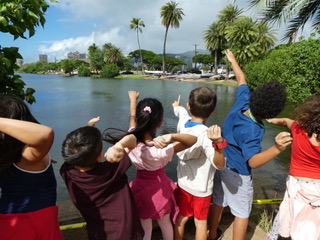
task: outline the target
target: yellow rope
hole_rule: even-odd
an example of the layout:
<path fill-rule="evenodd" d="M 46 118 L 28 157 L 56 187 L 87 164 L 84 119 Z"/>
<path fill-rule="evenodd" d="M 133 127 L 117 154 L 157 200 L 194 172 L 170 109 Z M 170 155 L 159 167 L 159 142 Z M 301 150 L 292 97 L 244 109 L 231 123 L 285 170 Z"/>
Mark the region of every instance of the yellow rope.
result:
<path fill-rule="evenodd" d="M 281 203 L 283 199 L 262 199 L 258 200 L 253 200 L 253 204 L 276 204 Z M 86 222 L 81 222 L 83 223 L 77 223 L 73 224 L 65 225 L 60 226 L 60 230 L 62 231 L 63 230 L 73 229 L 85 227 L 86 226 Z"/>

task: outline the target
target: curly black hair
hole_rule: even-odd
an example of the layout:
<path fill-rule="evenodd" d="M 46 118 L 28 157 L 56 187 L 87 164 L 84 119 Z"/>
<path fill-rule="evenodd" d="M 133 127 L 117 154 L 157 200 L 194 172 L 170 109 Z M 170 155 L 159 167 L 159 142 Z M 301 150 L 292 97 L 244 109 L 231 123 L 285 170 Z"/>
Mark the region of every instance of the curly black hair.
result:
<path fill-rule="evenodd" d="M 317 96 L 313 96 L 308 98 L 303 104 L 297 107 L 294 111 L 295 121 L 296 121 L 298 126 L 305 130 L 305 131 L 310 138 L 314 132 L 318 137 L 316 138 L 319 138 L 320 134 L 320 97 L 318 94 Z"/>
<path fill-rule="evenodd" d="M 286 103 L 287 95 L 285 88 L 281 83 L 274 81 L 268 82 L 256 88 L 252 93 L 250 99 L 249 106 L 252 113 L 255 117 L 261 120 L 264 119 L 273 118 L 277 116 L 284 108 Z"/>

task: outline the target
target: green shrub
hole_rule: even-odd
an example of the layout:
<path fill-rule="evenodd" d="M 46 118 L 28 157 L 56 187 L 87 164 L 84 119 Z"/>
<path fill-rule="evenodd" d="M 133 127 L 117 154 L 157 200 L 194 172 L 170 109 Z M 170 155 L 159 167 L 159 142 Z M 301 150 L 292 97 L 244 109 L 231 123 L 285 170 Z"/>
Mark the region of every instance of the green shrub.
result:
<path fill-rule="evenodd" d="M 320 39 L 314 39 L 310 38 L 290 45 L 282 45 L 275 48 L 259 60 L 247 64 L 244 69 L 249 86 L 253 89 L 259 85 L 269 81 L 278 81 L 286 86 L 289 101 L 295 105 L 302 103 L 307 97 L 320 93 L 320 47 Z"/>
<path fill-rule="evenodd" d="M 84 65 L 81 65 L 78 69 L 78 76 L 87 77 L 91 75 L 91 73 L 90 68 Z"/>
<path fill-rule="evenodd" d="M 120 68 L 115 64 L 106 64 L 103 68 L 101 72 L 101 76 L 104 77 L 108 78 L 112 78 L 118 75 L 119 75 Z"/>

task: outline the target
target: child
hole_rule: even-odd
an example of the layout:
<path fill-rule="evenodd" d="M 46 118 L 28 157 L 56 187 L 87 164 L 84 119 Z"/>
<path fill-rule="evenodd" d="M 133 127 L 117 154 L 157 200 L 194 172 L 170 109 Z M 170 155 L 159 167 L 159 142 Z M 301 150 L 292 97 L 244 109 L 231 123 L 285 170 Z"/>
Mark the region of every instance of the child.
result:
<path fill-rule="evenodd" d="M 135 206 L 133 197 L 128 184 L 127 177 L 125 173 L 131 164 L 126 151 L 128 151 L 136 146 L 136 138 L 132 135 L 128 135 L 124 137 L 111 148 L 109 148 L 105 155 L 107 162 L 102 162 L 102 139 L 100 131 L 92 125 L 100 118 L 95 118 L 88 123 L 89 126 L 79 128 L 68 134 L 62 145 L 62 152 L 65 162 L 61 167 L 60 172 L 62 177 L 65 182 L 71 198 L 76 207 L 77 207 L 87 223 L 87 230 L 89 239 L 104 239 L 113 240 L 126 239 L 139 240 L 143 239 L 143 230 L 139 221 L 138 213 Z"/>
<path fill-rule="evenodd" d="M 50 158 L 48 154 L 53 142 L 54 137 L 54 133 L 52 129 L 46 126 L 42 125 L 34 118 L 26 104 L 20 98 L 4 95 L 0 95 L 0 187 L 1 191 L 0 198 L 0 240 L 18 239 L 35 240 L 35 239 L 46 240 L 59 240 L 63 239 L 62 235 L 59 229 L 58 216 L 58 209 L 56 205 L 56 188 L 57 184 Z"/>
<path fill-rule="evenodd" d="M 207 240 L 207 219 L 212 196 L 213 180 L 216 169 L 223 169 L 225 166 L 225 160 L 223 150 L 227 143 L 221 136 L 221 130 L 219 126 L 215 125 L 209 128 L 205 124 L 208 118 L 214 112 L 217 98 L 215 92 L 207 87 L 203 86 L 194 89 L 190 92 L 187 107 L 191 114 L 191 118 L 186 109 L 180 105 L 180 97 L 172 104 L 175 115 L 179 117 L 178 127 L 178 132 L 191 134 L 198 137 L 197 143 L 191 147 L 177 154 L 179 158 L 177 169 L 178 181 L 178 204 L 180 212 L 175 225 L 175 239 L 179 240 L 183 239 L 185 225 L 189 217 L 194 216 L 194 220 L 196 228 L 196 235 L 195 239 L 200 240 Z"/>
<path fill-rule="evenodd" d="M 176 187 L 172 180 L 167 177 L 164 170 L 165 165 L 172 160 L 173 154 L 183 150 L 193 145 L 197 141 L 196 137 L 186 134 L 169 134 L 161 136 L 155 139 L 157 129 L 161 126 L 163 119 L 163 108 L 161 103 L 157 100 L 153 98 L 146 98 L 142 100 L 136 105 L 140 93 L 133 91 L 129 91 L 130 105 L 130 121 L 129 125 L 131 133 L 137 137 L 138 146 L 129 153 L 131 160 L 136 167 L 136 178 L 130 184 L 138 209 L 141 222 L 145 232 L 145 240 L 150 240 L 152 233 L 152 219 L 156 219 L 161 229 L 162 235 L 162 239 L 167 240 L 172 240 L 174 236 L 172 224 L 170 218 L 170 213 L 173 217 L 174 222 L 178 212 L 174 194 Z M 169 144 L 172 140 L 177 142 Z M 155 147 L 163 147 L 161 149 Z"/>
<path fill-rule="evenodd" d="M 287 118 L 277 118 L 269 119 L 268 122 L 281 126 L 284 126 L 290 129 L 293 137 L 289 176 L 287 180 L 287 187 L 283 201 L 280 206 L 278 214 L 278 231 L 274 234 L 269 236 L 269 239 L 278 239 L 278 234 L 286 238 L 311 240 L 320 239 L 320 170 L 320 96 L 315 96 L 310 98 L 303 104 L 294 110 L 295 120 Z M 277 223 L 273 224 L 276 228 Z"/>
<path fill-rule="evenodd" d="M 264 126 L 261 120 L 277 116 L 283 110 L 286 100 L 286 94 L 285 89 L 279 82 L 268 82 L 259 87 L 250 94 L 244 75 L 231 51 L 227 50 L 226 55 L 231 64 L 236 77 L 238 86 L 236 102 L 230 111 L 223 125 L 223 136 L 228 140 L 228 146 L 224 149 L 224 153 L 227 159 L 227 167 L 221 171 L 217 171 L 215 175 L 213 195 L 213 210 L 210 220 L 210 232 L 209 239 L 221 239 L 221 231 L 217 229 L 222 213 L 224 207 L 228 205 L 232 213 L 235 217 L 233 228 L 233 239 L 244 239 L 247 230 L 248 220 L 251 210 L 253 195 L 251 169 L 260 167 L 269 162 L 287 147 L 291 142 L 290 133 L 284 132 L 279 133 L 275 138 L 275 145 L 262 152 L 260 143 L 264 134 Z"/>

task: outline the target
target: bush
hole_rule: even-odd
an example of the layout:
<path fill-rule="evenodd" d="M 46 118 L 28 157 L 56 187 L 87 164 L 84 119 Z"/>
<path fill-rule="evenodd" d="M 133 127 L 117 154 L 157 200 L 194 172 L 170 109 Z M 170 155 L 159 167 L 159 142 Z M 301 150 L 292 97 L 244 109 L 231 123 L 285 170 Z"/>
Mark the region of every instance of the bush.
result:
<path fill-rule="evenodd" d="M 120 68 L 115 64 L 108 64 L 104 66 L 101 72 L 101 76 L 104 77 L 108 78 L 112 78 L 118 75 L 119 75 Z"/>
<path fill-rule="evenodd" d="M 91 75 L 91 71 L 90 71 L 89 67 L 85 66 L 86 65 L 81 65 L 78 69 L 78 76 L 87 77 Z"/>
<path fill-rule="evenodd" d="M 249 86 L 253 89 L 259 85 L 269 81 L 278 81 L 286 86 L 289 101 L 295 105 L 302 103 L 307 97 L 320 93 L 320 72 L 319 68 L 320 62 L 320 39 L 315 39 L 309 38 L 308 40 L 304 40 L 290 45 L 282 45 L 275 48 L 259 60 L 250 63 L 245 66 L 244 71 L 246 75 Z"/>

